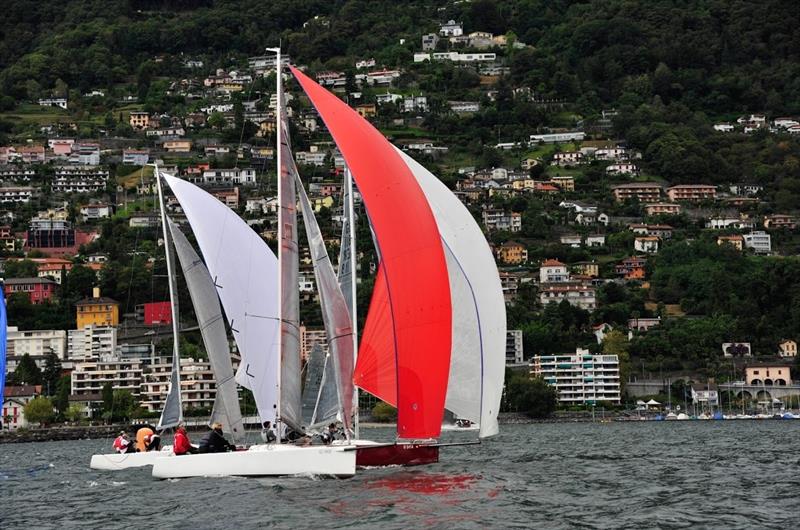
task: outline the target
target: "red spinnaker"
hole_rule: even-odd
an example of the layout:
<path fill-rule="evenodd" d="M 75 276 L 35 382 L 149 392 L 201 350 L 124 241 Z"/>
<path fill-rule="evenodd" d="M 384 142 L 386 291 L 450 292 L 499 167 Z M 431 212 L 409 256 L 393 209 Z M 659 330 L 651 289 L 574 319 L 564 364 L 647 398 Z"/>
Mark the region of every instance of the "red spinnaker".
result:
<path fill-rule="evenodd" d="M 374 393 L 391 397 L 383 368 L 384 360 L 374 356 L 388 344 L 394 343 L 394 353 L 398 418 L 398 436 L 405 439 L 438 437 L 441 429 L 450 363 L 452 309 L 447 267 L 438 227 L 427 200 L 410 169 L 383 135 L 353 109 L 292 66 L 292 71 L 325 123 L 348 165 L 369 213 L 380 249 L 385 295 L 380 291 L 374 295 L 363 334 L 354 379 L 377 385 Z M 379 367 L 384 376 L 369 376 L 370 367 Z M 373 315 L 373 311 L 386 312 L 387 304 L 376 298 L 388 300 L 388 315 Z M 372 388 L 361 386 L 372 394 Z"/>

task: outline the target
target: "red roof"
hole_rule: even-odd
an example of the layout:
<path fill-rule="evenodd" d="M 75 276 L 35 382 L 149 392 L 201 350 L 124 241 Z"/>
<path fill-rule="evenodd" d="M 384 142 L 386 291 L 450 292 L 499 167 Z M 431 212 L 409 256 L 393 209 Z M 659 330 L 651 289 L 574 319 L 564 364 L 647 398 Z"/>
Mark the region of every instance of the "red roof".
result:
<path fill-rule="evenodd" d="M 7 398 L 36 396 L 42 393 L 42 385 L 17 385 L 15 386 L 5 386 L 3 396 Z"/>
<path fill-rule="evenodd" d="M 565 266 L 565 264 L 560 262 L 560 261 L 553 259 L 548 259 L 541 263 L 542 268 L 543 267 L 564 266 Z"/>

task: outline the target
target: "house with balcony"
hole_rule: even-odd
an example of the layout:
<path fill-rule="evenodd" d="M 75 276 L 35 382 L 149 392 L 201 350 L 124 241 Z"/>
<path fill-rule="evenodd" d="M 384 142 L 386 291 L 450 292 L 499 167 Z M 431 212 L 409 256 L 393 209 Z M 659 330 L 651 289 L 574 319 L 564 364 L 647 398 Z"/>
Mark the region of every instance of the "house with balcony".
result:
<path fill-rule="evenodd" d="M 744 241 L 744 246 L 753 250 L 757 254 L 771 254 L 771 235 L 763 231 L 754 231 L 743 235 Z"/>
<path fill-rule="evenodd" d="M 624 202 L 628 200 L 637 199 L 641 202 L 646 203 L 657 203 L 660 199 L 662 191 L 662 185 L 652 182 L 635 182 L 612 187 L 614 197 L 617 202 Z"/>
<path fill-rule="evenodd" d="M 669 187 L 666 192 L 670 201 L 677 202 L 699 202 L 709 200 L 714 200 L 716 197 L 716 186 L 710 185 L 699 184 L 695 185 L 678 185 Z"/>
<path fill-rule="evenodd" d="M 657 236 L 636 236 L 634 239 L 634 248 L 637 252 L 652 253 L 657 253 L 659 248 L 660 240 Z"/>
<path fill-rule="evenodd" d="M 640 280 L 645 278 L 645 270 L 647 259 L 642 256 L 632 256 L 623 259 L 622 261 L 615 265 L 615 274 L 622 276 L 628 280 Z"/>
<path fill-rule="evenodd" d="M 552 259 L 547 259 L 541 263 L 539 274 L 539 280 L 541 284 L 567 282 L 569 279 L 569 273 L 566 265 L 558 260 Z"/>
<path fill-rule="evenodd" d="M 797 220 L 794 216 L 781 214 L 766 215 L 763 222 L 763 227 L 766 229 L 779 229 L 784 228 L 790 230 L 794 230 L 797 226 Z"/>
<path fill-rule="evenodd" d="M 528 258 L 528 253 L 526 247 L 518 242 L 509 241 L 500 245 L 497 250 L 497 257 L 502 262 L 509 265 L 518 265 L 526 263 Z"/>
<path fill-rule="evenodd" d="M 4 283 L 4 291 L 6 298 L 17 293 L 24 293 L 32 304 L 36 305 L 46 303 L 53 300 L 55 297 L 56 289 L 58 284 L 53 280 L 49 278 L 32 277 L 30 278 L 7 278 Z"/>
<path fill-rule="evenodd" d="M 594 287 L 571 283 L 541 284 L 539 291 L 539 301 L 544 306 L 553 303 L 559 304 L 563 301 L 567 301 L 571 305 L 588 311 L 592 311 L 597 308 L 596 297 L 596 292 Z"/>

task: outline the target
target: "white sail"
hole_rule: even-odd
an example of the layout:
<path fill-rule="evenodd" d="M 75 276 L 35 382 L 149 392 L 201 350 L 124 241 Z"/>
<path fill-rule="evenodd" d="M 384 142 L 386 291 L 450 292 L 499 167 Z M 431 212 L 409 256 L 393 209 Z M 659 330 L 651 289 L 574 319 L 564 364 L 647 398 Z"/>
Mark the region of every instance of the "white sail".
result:
<path fill-rule="evenodd" d="M 184 235 L 172 220 L 168 218 L 169 228 L 193 305 L 202 337 L 216 383 L 216 397 L 210 423 L 219 422 L 223 424 L 225 431 L 230 433 L 235 442 L 242 442 L 245 433 L 239 403 L 223 316 L 214 284 L 207 268 Z"/>
<path fill-rule="evenodd" d="M 281 369 L 279 418 L 294 430 L 302 431 L 301 369 L 299 316 L 299 259 L 297 217 L 297 195 L 295 185 L 296 168 L 291 152 L 288 134 L 288 126 L 283 108 L 282 95 L 279 90 L 280 113 L 279 180 L 279 214 L 278 221 L 281 307 Z"/>
<path fill-rule="evenodd" d="M 336 383 L 339 399 L 339 408 L 342 413 L 342 419 L 346 432 L 350 433 L 352 427 L 354 350 L 352 324 L 347 303 L 339 284 L 324 243 L 324 239 L 315 217 L 309 200 L 296 172 L 295 172 L 301 207 L 318 289 L 324 324 L 331 356 L 330 371 Z"/>
<path fill-rule="evenodd" d="M 303 392 L 303 421 L 307 429 L 314 429 L 332 422 L 336 421 L 339 410 L 338 395 L 333 375 L 333 370 L 330 355 L 325 353 L 319 344 L 315 344 L 310 353 L 306 366 L 306 377 Z"/>
<path fill-rule="evenodd" d="M 412 171 L 427 198 L 436 220 L 444 245 L 450 279 L 453 314 L 453 336 L 449 382 L 445 406 L 459 417 L 480 423 L 479 437 L 492 436 L 498 432 L 497 418 L 503 386 L 505 366 L 506 312 L 498 271 L 490 249 L 479 227 L 467 209 L 447 187 L 420 164 L 398 149 L 400 155 Z"/>
<path fill-rule="evenodd" d="M 171 238 L 167 226 L 167 218 L 165 210 L 160 178 L 157 177 L 157 185 L 167 270 L 170 300 L 173 335 L 173 352 L 172 365 L 167 395 L 157 427 L 158 430 L 177 426 L 182 420 L 182 407 L 180 385 L 179 319 L 178 298 L 175 273 L 174 252 Z"/>
<path fill-rule="evenodd" d="M 337 265 L 337 276 L 339 285 L 342 292 L 345 296 L 349 312 L 352 320 L 353 314 L 353 301 L 351 296 L 347 295 L 353 291 L 353 284 L 355 280 L 355 262 L 352 254 L 353 250 L 351 242 L 351 225 L 354 221 L 350 206 L 352 199 L 351 179 L 348 172 L 345 172 L 345 176 L 343 184 L 342 205 L 342 231 L 340 243 L 340 248 Z"/>
<path fill-rule="evenodd" d="M 163 175 L 180 203 L 193 230 L 227 317 L 229 326 L 243 359 L 235 380 L 252 391 L 262 421 L 275 422 L 278 404 L 278 380 L 280 368 L 279 338 L 280 328 L 278 298 L 278 264 L 275 256 L 260 236 L 255 232 L 235 213 L 214 197 L 192 184 L 175 177 Z"/>

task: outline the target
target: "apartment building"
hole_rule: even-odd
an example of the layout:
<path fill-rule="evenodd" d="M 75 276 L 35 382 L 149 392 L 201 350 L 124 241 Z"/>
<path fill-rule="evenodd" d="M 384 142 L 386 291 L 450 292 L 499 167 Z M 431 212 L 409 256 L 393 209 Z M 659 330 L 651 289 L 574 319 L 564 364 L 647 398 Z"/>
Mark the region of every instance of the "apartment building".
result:
<path fill-rule="evenodd" d="M 535 356 L 531 364 L 531 375 L 541 377 L 549 384 L 557 389 L 559 403 L 563 405 L 590 404 L 605 402 L 616 404 L 621 403 L 619 360 L 617 355 L 599 355 L 591 354 L 588 349 L 577 348 L 575 354 L 564 354 L 541 356 Z"/>

